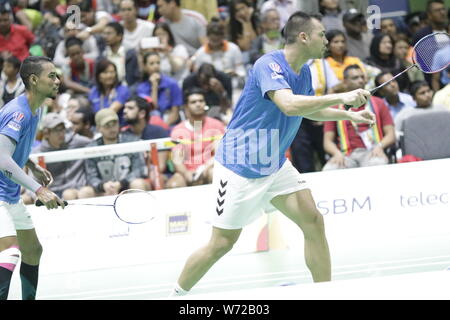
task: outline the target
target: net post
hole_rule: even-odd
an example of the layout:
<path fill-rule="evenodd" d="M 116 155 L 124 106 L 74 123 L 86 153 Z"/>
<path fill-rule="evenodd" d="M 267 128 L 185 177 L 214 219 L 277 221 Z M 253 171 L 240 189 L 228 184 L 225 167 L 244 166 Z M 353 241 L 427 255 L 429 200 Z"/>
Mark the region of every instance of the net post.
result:
<path fill-rule="evenodd" d="M 158 151 L 156 143 L 151 143 L 150 156 L 149 160 L 150 162 L 149 178 L 153 188 L 153 190 L 159 190 L 163 189 L 163 181 L 162 176 L 160 172 L 159 162 L 158 155 Z"/>

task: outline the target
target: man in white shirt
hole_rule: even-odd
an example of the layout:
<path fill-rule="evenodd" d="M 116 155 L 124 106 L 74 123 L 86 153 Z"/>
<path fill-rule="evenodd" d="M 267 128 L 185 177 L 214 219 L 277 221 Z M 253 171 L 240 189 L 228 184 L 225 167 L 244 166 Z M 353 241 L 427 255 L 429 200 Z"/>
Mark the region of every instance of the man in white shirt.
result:
<path fill-rule="evenodd" d="M 152 37 L 154 26 L 152 22 L 144 20 L 138 18 L 138 13 L 136 5 L 133 0 L 121 0 L 119 6 L 119 14 L 122 19 L 121 22 L 124 28 L 124 35 L 122 43 L 126 50 L 137 49 L 142 38 Z"/>
<path fill-rule="evenodd" d="M 281 27 L 284 27 L 289 17 L 295 12 L 299 10 L 299 9 L 296 5 L 293 0 L 269 0 L 265 2 L 264 2 L 260 10 L 261 14 L 262 14 L 269 9 L 275 9 L 279 12 L 280 18 L 280 23 Z"/>
<path fill-rule="evenodd" d="M 188 50 L 190 56 L 192 56 L 201 46 L 207 42 L 206 33 L 206 26 L 203 24 L 196 18 L 183 12 L 180 6 L 180 0 L 157 0 L 158 11 L 164 19 L 163 20 L 168 23 L 175 38 L 175 43 L 185 45 Z"/>

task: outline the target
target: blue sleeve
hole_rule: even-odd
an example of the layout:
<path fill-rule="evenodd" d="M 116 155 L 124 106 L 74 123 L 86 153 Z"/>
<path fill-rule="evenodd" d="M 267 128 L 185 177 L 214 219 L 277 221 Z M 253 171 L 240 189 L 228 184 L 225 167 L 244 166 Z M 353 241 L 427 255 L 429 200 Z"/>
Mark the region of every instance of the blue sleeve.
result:
<path fill-rule="evenodd" d="M 270 58 L 262 58 L 257 61 L 254 67 L 253 71 L 255 84 L 260 88 L 262 97 L 265 97 L 267 92 L 276 90 L 285 89 L 289 89 L 292 87 L 287 83 L 285 71 L 281 67 L 274 59 Z"/>
<path fill-rule="evenodd" d="M 136 94 L 141 97 L 146 96 L 150 96 L 151 94 L 150 95 L 149 85 L 147 85 L 147 82 L 143 82 L 139 83 L 136 89 Z"/>
<path fill-rule="evenodd" d="M 130 93 L 127 86 L 121 85 L 118 87 L 117 88 L 117 95 L 115 101 L 117 101 L 121 103 L 123 105 L 129 99 L 130 95 Z"/>
<path fill-rule="evenodd" d="M 3 118 L 0 124 L 0 134 L 7 136 L 14 140 L 18 143 L 21 135 L 22 129 L 27 127 L 28 120 L 22 112 L 18 111 L 13 113 L 7 113 L 3 115 Z"/>
<path fill-rule="evenodd" d="M 179 106 L 179 107 L 183 105 L 183 98 L 181 89 L 175 81 L 173 81 L 172 85 L 171 83 L 172 101 L 172 106 Z"/>

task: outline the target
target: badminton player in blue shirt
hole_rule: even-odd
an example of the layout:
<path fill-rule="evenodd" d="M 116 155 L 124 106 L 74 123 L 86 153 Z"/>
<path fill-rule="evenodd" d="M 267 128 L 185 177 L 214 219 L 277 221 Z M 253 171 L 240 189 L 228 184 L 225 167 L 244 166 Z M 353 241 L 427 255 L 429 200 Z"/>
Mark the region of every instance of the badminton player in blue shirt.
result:
<path fill-rule="evenodd" d="M 38 277 L 39 260 L 42 252 L 42 248 L 37 236 L 29 213 L 26 207 L 20 199 L 20 187 L 22 186 L 34 192 L 37 198 L 43 202 L 48 209 L 64 207 L 64 202 L 46 187 L 52 180 L 51 174 L 28 159 L 35 137 L 42 110 L 41 106 L 46 98 L 55 98 L 57 94 L 60 83 L 55 67 L 49 58 L 41 57 L 27 57 L 20 67 L 20 75 L 27 91 L 11 101 L 0 110 L 0 254 L 0 299 L 7 299 L 12 274 L 19 260 L 19 253 L 23 254 L 20 270 L 20 274 L 22 286 L 22 299 L 35 300 Z M 34 180 L 21 169 L 27 165 L 38 181 Z"/>
<path fill-rule="evenodd" d="M 215 156 L 213 187 L 215 193 L 212 222 L 213 227 L 211 239 L 206 245 L 193 253 L 188 259 L 171 295 L 185 295 L 217 261 L 233 247 L 243 228 L 265 212 L 277 209 L 299 226 L 305 237 L 305 260 L 315 282 L 331 281 L 331 266 L 329 250 L 325 234 L 323 218 L 317 209 L 307 182 L 284 155 L 297 132 L 303 117 L 316 121 L 337 120 L 351 120 L 357 123 L 374 124 L 375 115 L 369 111 L 351 112 L 328 107 L 341 104 L 357 107 L 365 104 L 370 95 L 368 91 L 360 89 L 345 93 L 314 97 L 311 81 L 311 75 L 307 63 L 309 59 L 322 58 L 326 48 L 325 30 L 320 21 L 302 12 L 296 12 L 291 16 L 286 24 L 283 32 L 286 43 L 284 49 L 268 53 L 257 60 L 249 74 L 245 87 L 236 107 L 226 132 L 220 143 Z"/>

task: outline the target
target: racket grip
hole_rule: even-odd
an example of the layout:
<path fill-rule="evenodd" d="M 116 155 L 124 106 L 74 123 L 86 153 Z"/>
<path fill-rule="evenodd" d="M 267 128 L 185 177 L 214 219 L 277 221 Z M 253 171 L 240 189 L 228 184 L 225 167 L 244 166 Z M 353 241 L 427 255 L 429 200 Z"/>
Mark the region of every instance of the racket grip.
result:
<path fill-rule="evenodd" d="M 35 206 L 39 207 L 44 206 L 44 203 L 42 201 L 38 200 L 35 202 Z M 68 202 L 66 201 L 64 201 L 64 205 L 67 206 L 68 204 Z"/>

